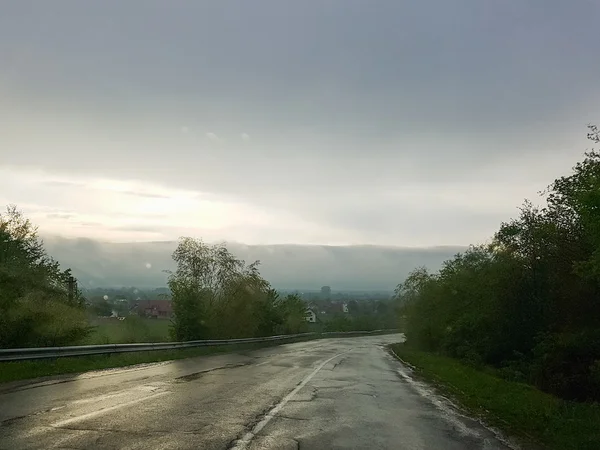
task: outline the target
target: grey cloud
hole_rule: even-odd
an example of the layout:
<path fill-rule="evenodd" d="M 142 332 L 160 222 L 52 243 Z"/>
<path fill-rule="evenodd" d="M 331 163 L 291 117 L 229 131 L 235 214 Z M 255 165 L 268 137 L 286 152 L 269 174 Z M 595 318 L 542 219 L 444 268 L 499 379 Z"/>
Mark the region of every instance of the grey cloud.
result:
<path fill-rule="evenodd" d="M 149 232 L 159 234 L 161 233 L 161 231 L 168 227 L 145 226 L 137 226 L 133 225 L 129 226 L 118 226 L 110 227 L 111 230 L 122 231 L 127 231 L 142 232 L 146 233 Z"/>
<path fill-rule="evenodd" d="M 46 186 L 53 187 L 76 187 L 80 188 L 85 186 L 84 184 L 79 182 L 67 181 L 50 180 L 48 181 L 43 181 L 42 184 Z"/>
<path fill-rule="evenodd" d="M 167 218 L 170 216 L 168 214 L 156 213 L 145 213 L 142 217 L 149 219 L 162 219 Z M 139 218 L 139 215 L 134 214 L 130 214 L 125 212 L 126 213 L 120 214 L 114 214 L 114 217 L 130 218 L 135 219 L 135 218 Z"/>
<path fill-rule="evenodd" d="M 213 132 L 208 132 L 207 134 L 206 132 L 206 137 L 211 141 L 219 144 L 223 143 L 223 140 Z"/>
<path fill-rule="evenodd" d="M 426 204 L 425 198 L 422 205 L 409 206 L 393 199 L 380 198 L 375 194 L 371 196 L 356 196 L 353 204 L 336 202 L 334 196 L 308 204 L 297 205 L 298 209 L 303 212 L 303 218 L 328 225 L 334 229 L 354 230 L 359 236 L 371 236 L 372 242 L 412 242 L 412 245 L 421 245 L 435 235 L 435 242 L 460 245 L 470 243 L 482 243 L 492 237 L 502 221 L 507 221 L 518 213 L 517 204 L 507 210 L 491 211 L 481 211 L 474 207 L 460 206 L 438 202 L 434 204 Z M 469 241 L 465 241 L 464 232 L 467 223 L 470 231 Z"/>
<path fill-rule="evenodd" d="M 111 93 L 104 101 L 115 101 L 118 94 L 138 102 L 145 93 L 183 97 L 194 93 L 211 107 L 200 115 L 209 125 L 237 115 L 230 108 L 237 103 L 250 104 L 270 121 L 283 119 L 321 129 L 339 130 L 355 124 L 364 134 L 377 133 L 392 125 L 408 131 L 418 124 L 420 129 L 440 118 L 450 128 L 467 120 L 476 124 L 521 126 L 519 119 L 542 112 L 547 118 L 584 92 L 560 89 L 566 77 L 573 79 L 573 85 L 594 79 L 590 72 L 576 69 L 583 66 L 598 71 L 598 63 L 586 57 L 595 40 L 594 25 L 599 11 L 597 3 L 571 1 L 568 8 L 559 2 L 522 4 L 467 2 L 452 5 L 441 1 L 427 1 L 409 5 L 390 0 L 379 2 L 377 8 L 360 1 L 346 0 L 325 4 L 310 2 L 300 5 L 269 1 L 257 6 L 242 2 L 221 2 L 217 5 L 180 4 L 175 7 L 107 2 L 102 7 L 70 4 L 68 17 L 59 5 L 41 5 L 33 10 L 11 5 L 12 14 L 6 14 L 4 38 L 15 38 L 24 25 L 31 36 L 26 40 L 30 52 L 42 51 L 41 43 L 54 49 L 54 57 L 72 71 L 51 67 L 56 76 L 47 81 L 45 88 L 72 89 L 89 96 L 84 80 L 95 83 L 97 91 Z M 241 112 L 245 121 L 254 122 L 249 110 Z M 165 35 L 158 39 L 155 28 L 160 24 Z M 321 122 L 315 105 L 329 121 Z M 57 87 L 52 80 L 70 81 Z"/>
<path fill-rule="evenodd" d="M 82 221 L 78 224 L 84 227 L 104 227 L 104 224 L 100 223 L 101 222 L 89 221 Z"/>
<path fill-rule="evenodd" d="M 77 216 L 75 214 L 63 213 L 50 213 L 46 215 L 47 218 L 54 219 L 70 219 Z"/>
<path fill-rule="evenodd" d="M 149 193 L 145 192 L 133 191 L 119 191 L 119 193 L 140 197 L 148 198 L 152 198 L 165 199 L 170 198 L 169 196 L 160 194 Z"/>
<path fill-rule="evenodd" d="M 82 182 L 68 181 L 43 181 L 42 184 L 49 187 L 70 188 L 89 189 L 93 189 L 89 186 Z M 166 195 L 154 193 L 140 191 L 126 190 L 119 190 L 118 193 L 128 195 L 147 198 L 155 198 L 166 199 L 171 197 Z M 106 189 L 100 188 L 93 188 L 97 190 L 104 190 Z"/>
<path fill-rule="evenodd" d="M 448 183 L 499 180 L 511 186 L 535 180 L 540 189 L 577 160 L 585 148 L 585 123 L 598 121 L 597 81 L 600 77 L 600 61 L 595 55 L 600 3 L 589 0 L 561 1 L 498 2 L 429 0 L 416 2 L 345 0 L 318 2 L 244 1 L 153 3 L 114 0 L 92 3 L 57 1 L 28 6 L 24 1 L 5 6 L 0 21 L 1 88 L 13 106 L 6 114 L 0 109 L 0 136 L 15 143 L 7 161 L 18 164 L 36 163 L 54 171 L 122 178 L 135 178 L 252 202 L 267 208 L 288 209 L 319 221 L 387 235 L 396 233 L 395 222 L 406 233 L 439 219 L 400 210 L 391 202 L 351 200 L 367 192 L 374 199 L 383 192 L 418 183 L 443 189 Z M 485 226 L 504 212 L 489 215 L 468 210 L 444 212 L 454 230 Z M 182 133 L 182 127 L 210 132 Z M 222 136 L 227 145 L 210 145 Z M 16 127 L 27 122 L 27 133 Z M 253 137 L 246 141 L 241 129 Z"/>

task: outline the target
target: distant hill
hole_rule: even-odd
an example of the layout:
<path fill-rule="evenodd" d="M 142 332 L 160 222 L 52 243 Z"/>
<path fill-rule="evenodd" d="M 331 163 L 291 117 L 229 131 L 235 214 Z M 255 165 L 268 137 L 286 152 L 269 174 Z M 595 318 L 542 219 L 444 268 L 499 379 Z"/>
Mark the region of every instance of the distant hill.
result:
<path fill-rule="evenodd" d="M 247 262 L 261 260 L 260 272 L 277 289 L 318 289 L 323 285 L 329 285 L 335 290 L 392 290 L 415 267 L 424 265 L 433 270 L 438 269 L 442 262 L 465 248 L 448 246 L 425 248 L 413 248 L 369 246 L 265 245 L 247 245 L 236 243 L 227 243 L 228 247 L 233 254 Z M 167 275 L 163 270 L 175 268 L 171 256 L 177 242 L 109 243 L 86 239 L 69 239 L 53 236 L 43 236 L 47 251 L 65 267 L 71 267 L 81 286 L 134 286 L 142 288 L 154 288 L 166 285 Z"/>

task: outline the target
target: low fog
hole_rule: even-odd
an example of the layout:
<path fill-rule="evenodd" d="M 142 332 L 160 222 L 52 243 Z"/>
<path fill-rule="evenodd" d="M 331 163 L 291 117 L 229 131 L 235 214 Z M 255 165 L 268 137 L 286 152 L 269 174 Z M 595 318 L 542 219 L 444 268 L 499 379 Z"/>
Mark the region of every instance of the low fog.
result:
<path fill-rule="evenodd" d="M 329 285 L 335 290 L 392 290 L 415 267 L 424 265 L 433 270 L 438 269 L 443 261 L 465 248 L 461 247 L 404 248 L 400 247 L 365 246 L 257 245 L 246 245 L 238 243 L 227 243 L 228 247 L 233 254 L 247 262 L 261 261 L 260 272 L 277 289 L 318 289 L 323 285 Z M 164 271 L 175 268 L 171 256 L 177 242 L 110 243 L 86 239 L 70 239 L 53 236 L 44 236 L 44 242 L 48 252 L 65 267 L 71 267 L 81 287 L 112 286 L 134 286 L 142 288 L 162 287 L 166 285 L 167 275 Z"/>

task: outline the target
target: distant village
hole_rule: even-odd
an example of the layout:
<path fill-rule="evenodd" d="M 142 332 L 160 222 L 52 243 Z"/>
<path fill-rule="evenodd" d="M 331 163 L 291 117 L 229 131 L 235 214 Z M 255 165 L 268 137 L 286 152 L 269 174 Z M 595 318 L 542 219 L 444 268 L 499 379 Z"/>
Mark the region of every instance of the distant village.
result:
<path fill-rule="evenodd" d="M 133 287 L 113 288 L 103 288 L 99 287 L 83 292 L 88 300 L 88 305 L 98 318 L 117 320 L 122 320 L 126 317 L 132 315 L 155 319 L 170 319 L 173 315 L 173 311 L 168 288 L 161 288 L 149 290 L 144 290 Z M 382 313 L 382 309 L 389 303 L 392 295 L 390 292 L 363 292 L 333 291 L 330 286 L 323 286 L 319 290 L 309 291 L 285 290 L 279 291 L 285 294 L 292 293 L 298 295 L 307 303 L 306 316 L 307 322 L 312 323 L 326 322 L 334 318 L 347 315 Z"/>

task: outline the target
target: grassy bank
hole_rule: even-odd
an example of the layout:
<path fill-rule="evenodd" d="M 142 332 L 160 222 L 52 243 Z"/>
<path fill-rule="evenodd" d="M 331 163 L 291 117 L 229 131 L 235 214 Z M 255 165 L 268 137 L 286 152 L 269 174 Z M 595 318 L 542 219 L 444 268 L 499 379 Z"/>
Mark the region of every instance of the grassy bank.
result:
<path fill-rule="evenodd" d="M 135 343 L 160 342 L 166 342 L 171 341 L 170 331 L 171 321 L 162 319 L 143 318 L 135 316 L 128 316 L 123 320 L 92 318 L 89 323 L 93 328 L 91 334 L 80 344 L 87 345 L 112 344 Z M 320 333 L 326 331 L 321 324 L 309 324 L 307 332 L 311 332 Z"/>
<path fill-rule="evenodd" d="M 567 402 L 540 391 L 529 385 L 507 381 L 476 369 L 453 359 L 412 349 L 403 344 L 394 344 L 391 348 L 401 359 L 415 367 L 418 375 L 431 382 L 475 415 L 483 418 L 489 423 L 510 433 L 541 444 L 550 449 L 596 450 L 600 448 L 600 405 Z"/>
<path fill-rule="evenodd" d="M 302 341 L 304 339 L 300 338 L 283 342 L 274 342 L 238 344 L 210 347 L 201 347 L 177 350 L 153 351 L 77 357 L 67 357 L 50 360 L 38 360 L 0 363 L 0 383 L 49 376 L 79 373 L 89 371 L 129 366 L 139 364 L 182 359 L 192 357 L 234 352 L 247 351 L 289 343 Z"/>
<path fill-rule="evenodd" d="M 128 316 L 123 320 L 94 318 L 91 322 L 93 330 L 83 343 L 87 345 L 112 344 L 133 343 L 158 342 L 165 342 L 170 341 L 169 329 L 171 324 L 171 320 L 145 318 L 141 318 L 136 316 Z"/>

